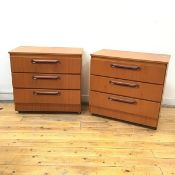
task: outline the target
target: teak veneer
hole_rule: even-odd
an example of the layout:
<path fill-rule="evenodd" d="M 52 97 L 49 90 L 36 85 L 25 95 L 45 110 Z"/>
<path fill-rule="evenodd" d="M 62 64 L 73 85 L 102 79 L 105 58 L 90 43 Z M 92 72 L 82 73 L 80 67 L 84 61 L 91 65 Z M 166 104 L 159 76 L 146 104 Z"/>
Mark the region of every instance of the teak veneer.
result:
<path fill-rule="evenodd" d="M 10 56 L 12 76 L 13 89 L 14 93 L 15 109 L 22 112 L 25 111 L 44 111 L 67 112 L 81 112 L 81 76 L 82 54 L 82 48 L 75 48 L 41 47 L 33 47 L 23 46 L 15 49 L 9 52 Z"/>
<path fill-rule="evenodd" d="M 155 128 L 157 128 L 162 97 L 165 78 L 167 67 L 168 62 L 170 57 L 169 55 L 161 54 L 144 53 L 124 51 L 107 50 L 103 49 L 92 54 L 91 62 L 90 91 L 90 113 L 97 114 L 106 116 L 127 121 L 144 125 Z"/>

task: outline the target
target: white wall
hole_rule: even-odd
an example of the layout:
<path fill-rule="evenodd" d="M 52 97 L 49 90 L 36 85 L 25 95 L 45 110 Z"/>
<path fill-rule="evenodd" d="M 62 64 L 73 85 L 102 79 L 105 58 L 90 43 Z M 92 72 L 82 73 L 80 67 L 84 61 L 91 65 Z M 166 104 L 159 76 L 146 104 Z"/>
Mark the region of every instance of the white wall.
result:
<path fill-rule="evenodd" d="M 89 54 L 99 49 L 106 48 L 123 50 L 140 51 L 160 53 L 167 53 L 172 55 L 169 67 L 164 97 L 164 103 L 169 104 L 175 104 L 175 35 L 175 19 L 174 0 L 6 0 L 4 1 L 0 1 L 0 99 L 8 99 L 12 98 L 12 91 L 9 58 L 8 51 L 20 45 L 53 46 L 83 47 L 85 51 L 83 66 L 83 94 L 86 98 L 88 93 L 89 67 Z"/>

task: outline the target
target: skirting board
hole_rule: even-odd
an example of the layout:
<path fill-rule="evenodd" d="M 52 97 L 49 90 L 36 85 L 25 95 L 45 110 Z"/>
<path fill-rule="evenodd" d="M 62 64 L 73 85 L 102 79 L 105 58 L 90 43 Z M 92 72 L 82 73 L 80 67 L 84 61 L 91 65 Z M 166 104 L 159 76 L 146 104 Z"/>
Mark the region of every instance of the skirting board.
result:
<path fill-rule="evenodd" d="M 165 106 L 170 106 L 175 107 L 175 99 L 171 98 L 164 98 L 163 101 L 162 105 Z"/>
<path fill-rule="evenodd" d="M 0 92 L 0 101 L 9 101 L 13 100 L 13 93 L 5 92 Z M 175 106 L 175 99 L 173 98 L 164 98 L 163 101 L 162 105 L 165 106 Z M 82 97 L 82 102 L 83 102 L 87 103 L 89 100 L 89 95 L 87 95 L 83 94 Z"/>
<path fill-rule="evenodd" d="M 5 92 L 0 92 L 0 101 L 9 101 L 13 100 L 13 93 Z"/>

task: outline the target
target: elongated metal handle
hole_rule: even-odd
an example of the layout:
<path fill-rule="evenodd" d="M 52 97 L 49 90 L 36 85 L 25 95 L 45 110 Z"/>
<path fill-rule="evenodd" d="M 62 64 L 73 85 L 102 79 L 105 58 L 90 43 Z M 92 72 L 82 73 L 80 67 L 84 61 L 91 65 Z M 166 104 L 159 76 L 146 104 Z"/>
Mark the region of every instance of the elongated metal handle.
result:
<path fill-rule="evenodd" d="M 135 88 L 133 87 L 139 87 L 139 85 L 135 83 L 123 82 L 122 81 L 110 80 L 109 83 L 115 85 L 124 86 L 131 87 Z"/>
<path fill-rule="evenodd" d="M 61 92 L 57 91 L 34 91 L 33 94 L 36 95 L 61 95 Z"/>
<path fill-rule="evenodd" d="M 58 60 L 49 60 L 43 59 L 45 60 L 41 59 L 32 59 L 32 63 L 35 64 L 56 64 L 61 62 Z"/>
<path fill-rule="evenodd" d="M 108 99 L 112 101 L 116 101 L 130 104 L 134 104 L 138 102 L 137 101 L 133 99 L 126 99 L 119 97 L 115 97 L 109 96 Z"/>
<path fill-rule="evenodd" d="M 60 77 L 56 75 L 34 75 L 32 78 L 35 80 L 39 79 L 43 79 L 54 80 L 60 79 Z"/>
<path fill-rule="evenodd" d="M 131 65 L 115 64 L 111 64 L 111 67 L 114 68 L 128 69 L 133 70 L 140 70 L 141 68 L 139 66 Z"/>

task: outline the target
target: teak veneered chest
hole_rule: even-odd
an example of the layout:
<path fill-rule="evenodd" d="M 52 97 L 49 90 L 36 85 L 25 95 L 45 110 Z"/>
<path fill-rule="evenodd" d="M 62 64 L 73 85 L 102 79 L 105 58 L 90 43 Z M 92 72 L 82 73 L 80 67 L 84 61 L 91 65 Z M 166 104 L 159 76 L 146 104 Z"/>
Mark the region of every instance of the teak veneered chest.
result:
<path fill-rule="evenodd" d="M 15 109 L 18 111 L 46 111 L 69 112 L 81 112 L 81 77 L 82 55 L 82 49 L 80 48 L 39 47 L 33 47 L 23 46 L 15 49 L 9 52 L 10 56 L 12 76 L 13 89 L 14 95 Z"/>
<path fill-rule="evenodd" d="M 163 91 L 167 66 L 169 59 L 170 55 L 158 54 L 144 53 L 123 51 L 107 50 L 103 49 L 92 54 L 91 63 L 90 90 L 90 113 L 97 114 L 110 117 L 144 125 L 155 128 L 157 127 L 159 116 Z"/>

